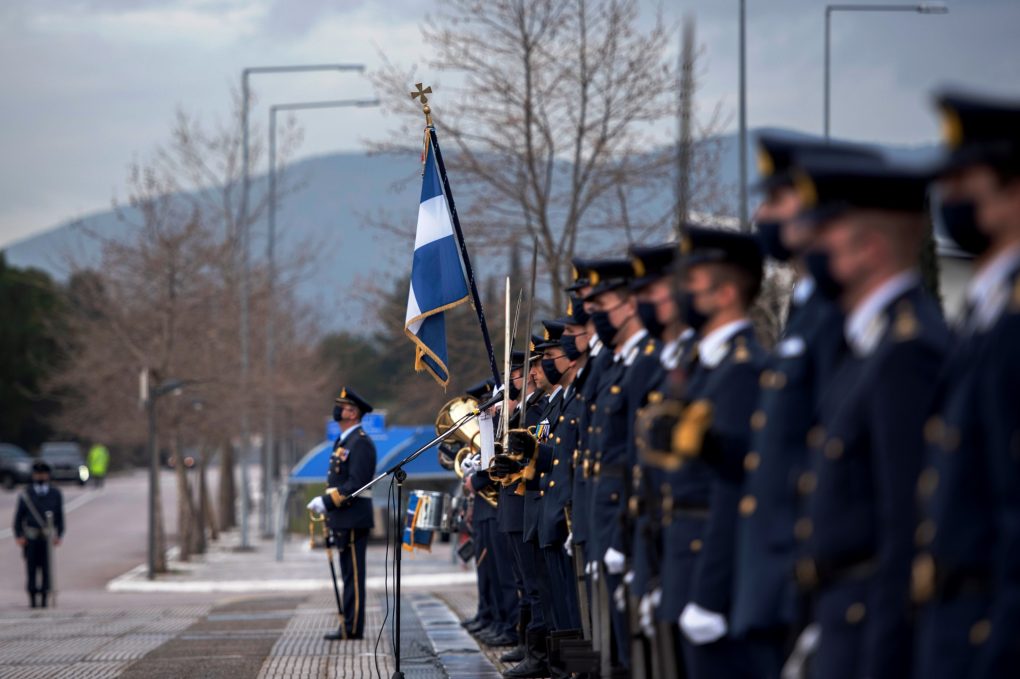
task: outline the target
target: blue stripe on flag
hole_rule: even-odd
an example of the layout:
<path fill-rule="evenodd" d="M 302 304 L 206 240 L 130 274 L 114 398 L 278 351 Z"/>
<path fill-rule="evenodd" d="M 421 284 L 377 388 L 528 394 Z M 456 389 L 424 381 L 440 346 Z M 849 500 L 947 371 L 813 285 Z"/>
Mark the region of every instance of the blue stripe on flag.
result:
<path fill-rule="evenodd" d="M 434 158 L 432 147 L 430 143 L 428 150 L 425 166 L 425 172 L 423 178 L 420 203 L 424 203 L 428 200 L 437 196 L 442 195 L 442 188 L 439 175 Z"/>
<path fill-rule="evenodd" d="M 438 362 L 426 354 L 422 355 L 421 359 L 443 383 L 449 379 L 447 367 L 448 363 L 448 354 L 445 339 L 445 315 L 437 314 L 424 319 L 416 337 L 425 345 L 429 347 L 439 360 Z"/>
<path fill-rule="evenodd" d="M 468 292 L 462 272 L 458 249 L 455 239 L 452 235 L 431 242 L 415 250 L 413 258 L 411 282 L 419 308 L 424 313 L 428 310 L 437 309 L 465 297 Z"/>
<path fill-rule="evenodd" d="M 451 218 L 447 209 L 432 146 L 428 145 L 417 228 L 416 247 L 413 256 L 408 307 L 405 322 L 405 332 L 416 345 L 416 369 L 429 371 L 444 387 L 448 381 L 445 311 L 468 300 L 468 287 L 466 282 Z"/>

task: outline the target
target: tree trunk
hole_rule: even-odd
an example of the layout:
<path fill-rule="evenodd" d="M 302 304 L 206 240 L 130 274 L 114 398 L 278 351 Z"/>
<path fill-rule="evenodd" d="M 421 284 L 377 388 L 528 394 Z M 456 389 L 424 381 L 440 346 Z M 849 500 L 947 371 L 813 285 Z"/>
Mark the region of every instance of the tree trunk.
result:
<path fill-rule="evenodd" d="M 230 440 L 225 440 L 221 447 L 221 455 L 218 502 L 219 502 L 220 529 L 227 530 L 236 525 L 236 515 L 235 511 L 236 491 L 234 480 L 234 453 Z"/>
<path fill-rule="evenodd" d="M 154 572 L 158 573 L 167 573 L 166 552 L 166 535 L 164 523 L 163 509 L 161 499 L 161 486 L 158 475 L 154 490 L 155 497 L 154 501 L 156 510 L 155 514 L 156 522 L 155 541 L 156 542 Z"/>
<path fill-rule="evenodd" d="M 193 511 L 182 447 L 180 443 L 179 436 L 175 436 L 173 446 L 174 470 L 177 483 L 178 533 L 179 559 L 183 562 L 189 561 L 192 551 Z"/>
<path fill-rule="evenodd" d="M 199 473 L 199 492 L 200 524 L 203 528 L 203 535 L 205 530 L 208 530 L 210 540 L 218 540 L 218 528 L 216 518 L 216 514 L 211 502 L 209 495 L 207 476 L 208 465 L 210 460 L 203 455 Z"/>

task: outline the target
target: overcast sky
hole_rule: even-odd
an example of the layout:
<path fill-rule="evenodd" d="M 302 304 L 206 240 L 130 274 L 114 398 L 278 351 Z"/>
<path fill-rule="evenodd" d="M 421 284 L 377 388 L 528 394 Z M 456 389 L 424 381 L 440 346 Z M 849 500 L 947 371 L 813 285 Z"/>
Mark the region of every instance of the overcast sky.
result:
<path fill-rule="evenodd" d="M 435 2 L 416 0 L 2 0 L 0 10 L 0 247 L 70 219 L 109 207 L 112 195 L 121 191 L 128 164 L 164 140 L 178 106 L 210 120 L 224 116 L 243 66 L 340 61 L 378 65 L 380 51 L 399 64 L 415 64 L 426 51 L 417 26 Z M 929 92 L 943 83 L 964 83 L 973 88 L 1020 98 L 1020 0 L 948 0 L 949 15 L 842 13 L 833 18 L 833 135 L 904 145 L 937 140 L 937 122 L 931 111 Z M 821 132 L 824 0 L 747 0 L 749 126 L 784 126 L 811 132 Z M 737 0 L 690 0 L 661 4 L 666 20 L 676 23 L 685 11 L 694 15 L 703 53 L 701 102 L 721 104 L 730 129 L 736 128 L 738 23 Z M 301 156 L 359 149 L 364 139 L 381 137 L 392 125 L 375 110 L 303 112 L 299 118 L 306 131 Z M 255 84 L 262 102 L 252 114 L 257 121 L 267 118 L 266 103 L 373 95 L 366 80 L 356 75 L 262 76 Z M 649 18 L 660 3 L 644 2 Z"/>

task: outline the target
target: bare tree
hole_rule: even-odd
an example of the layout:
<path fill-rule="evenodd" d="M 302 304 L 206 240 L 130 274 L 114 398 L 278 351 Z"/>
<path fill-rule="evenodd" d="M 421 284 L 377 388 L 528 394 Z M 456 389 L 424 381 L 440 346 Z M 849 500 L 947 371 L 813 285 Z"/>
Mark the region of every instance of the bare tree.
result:
<path fill-rule="evenodd" d="M 450 145 L 449 164 L 458 194 L 466 194 L 464 214 L 477 243 L 504 251 L 511 242 L 537 241 L 551 300 L 559 300 L 571 257 L 578 252 L 619 248 L 627 241 L 666 237 L 675 218 L 673 200 L 657 200 L 672 185 L 673 149 L 666 124 L 675 114 L 676 70 L 668 58 L 670 31 L 658 16 L 649 29 L 642 29 L 635 0 L 497 0 L 483 4 L 474 0 L 451 0 L 423 28 L 425 42 L 434 52 L 427 64 L 431 71 L 453 76 L 457 84 L 446 88 L 431 102 L 441 141 Z M 407 115 L 396 139 L 417 139 L 422 115 L 407 95 L 411 74 L 390 62 L 373 77 L 391 109 Z M 696 199 L 698 177 L 692 177 L 692 191 Z M 394 150 L 392 145 L 382 144 L 379 150 Z"/>
<path fill-rule="evenodd" d="M 51 385 L 55 392 L 74 395 L 64 403 L 60 424 L 66 430 L 90 437 L 102 432 L 105 439 L 138 445 L 145 439 L 145 422 L 135 403 L 138 371 L 146 367 L 157 380 L 173 378 L 188 382 L 181 394 L 160 400 L 157 419 L 162 446 L 172 452 L 176 469 L 178 508 L 177 532 L 182 559 L 204 548 L 206 526 L 213 525 L 211 506 L 200 478 L 198 503 L 193 500 L 193 484 L 183 463 L 186 452 L 229 439 L 241 402 L 256 403 L 267 387 L 264 372 L 254 369 L 248 391 L 238 389 L 238 322 L 236 252 L 241 224 L 237 222 L 240 135 L 236 124 L 210 128 L 180 112 L 169 144 L 158 149 L 148 162 L 133 167 L 128 178 L 128 206 L 118 206 L 120 217 L 131 228 L 128 237 L 120 240 L 90 234 L 101 242 L 101 264 L 93 271 L 77 273 L 72 279 L 73 310 L 66 345 L 67 367 Z M 260 262 L 253 267 L 251 303 L 253 366 L 261 366 L 259 351 L 264 348 L 263 328 L 271 316 L 279 326 L 277 390 L 302 412 L 316 394 L 317 376 L 314 348 L 316 334 L 310 311 L 295 301 L 294 288 L 306 260 L 285 255 L 279 267 L 280 279 L 270 303 L 266 270 Z M 229 525 L 232 520 L 233 490 L 232 452 L 228 442 L 221 455 L 221 518 Z M 250 219 L 257 220 L 265 200 L 256 195 Z M 292 185 L 285 178 L 279 184 L 284 195 Z"/>

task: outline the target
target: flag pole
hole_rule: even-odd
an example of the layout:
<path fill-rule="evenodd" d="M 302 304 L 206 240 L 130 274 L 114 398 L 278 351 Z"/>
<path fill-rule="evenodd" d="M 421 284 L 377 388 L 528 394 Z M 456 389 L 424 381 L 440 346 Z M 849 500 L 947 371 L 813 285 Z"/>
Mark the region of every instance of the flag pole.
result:
<path fill-rule="evenodd" d="M 431 94 L 431 87 L 422 88 L 422 83 L 417 83 L 415 92 L 411 92 L 411 97 L 419 99 L 426 119 L 426 127 L 435 156 L 443 187 L 444 194 L 449 210 L 472 298 L 472 303 L 477 315 L 495 385 L 499 388 L 503 383 L 497 365 L 493 347 L 469 255 L 459 220 L 437 136 L 431 117 L 431 112 L 426 94 Z"/>
<path fill-rule="evenodd" d="M 431 143 L 435 152 L 435 156 L 452 220 L 456 237 L 464 266 L 474 306 L 486 349 L 490 366 L 496 386 L 502 385 L 502 380 L 499 373 L 482 303 L 479 295 L 473 270 L 448 179 L 445 166 L 434 126 L 429 125 L 428 129 Z"/>

